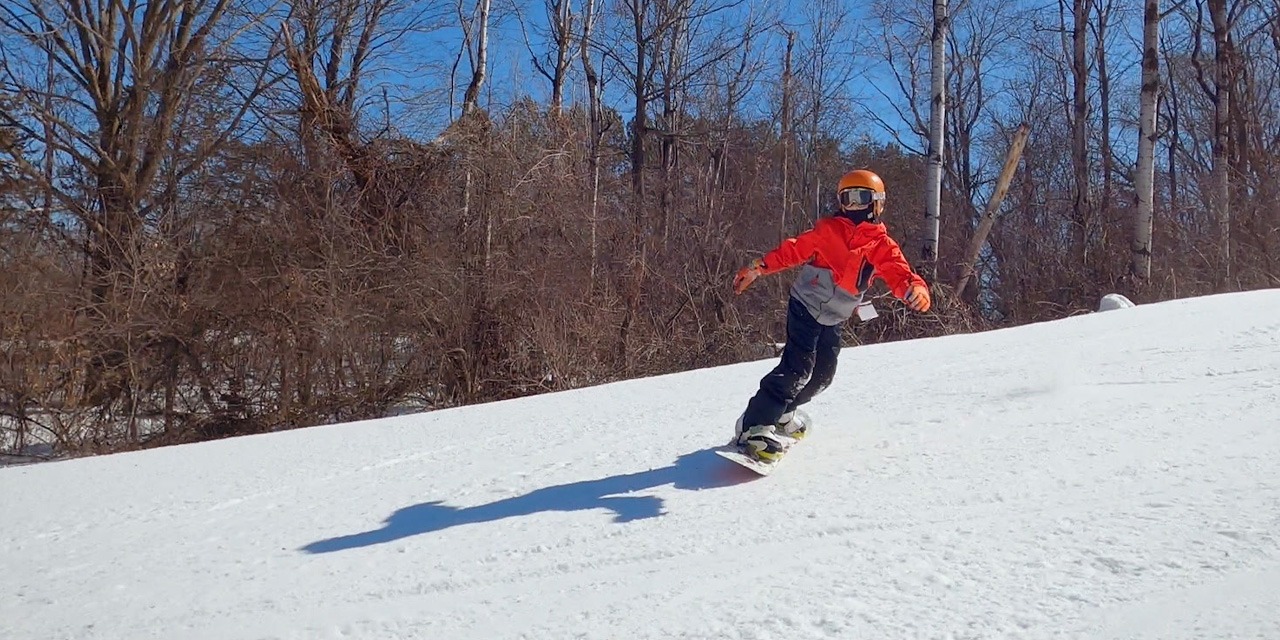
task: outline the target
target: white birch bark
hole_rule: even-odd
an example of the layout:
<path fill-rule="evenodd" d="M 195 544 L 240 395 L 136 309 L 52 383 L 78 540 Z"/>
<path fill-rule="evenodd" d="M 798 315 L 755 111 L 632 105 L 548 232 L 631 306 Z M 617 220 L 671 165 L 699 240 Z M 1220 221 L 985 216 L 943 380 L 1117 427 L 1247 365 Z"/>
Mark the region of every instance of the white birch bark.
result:
<path fill-rule="evenodd" d="M 1160 15 L 1159 0 L 1145 0 L 1139 128 L 1138 155 L 1135 183 L 1137 202 L 1133 219 L 1133 241 L 1131 249 L 1131 273 L 1145 282 L 1151 278 L 1152 239 L 1154 215 L 1154 157 L 1156 137 L 1156 125 L 1160 79 L 1157 53 Z"/>
<path fill-rule="evenodd" d="M 479 0 L 478 9 L 477 42 L 475 63 L 471 80 L 464 95 L 462 111 L 464 115 L 470 113 L 477 108 L 480 94 L 486 75 L 487 65 L 488 33 L 488 26 L 491 0 Z"/>
<path fill-rule="evenodd" d="M 922 267 L 930 277 L 936 277 L 940 222 L 940 203 L 943 162 L 944 131 L 946 111 L 946 43 L 949 20 L 947 0 L 933 0 L 933 29 L 931 39 L 931 100 L 929 146 L 929 163 L 926 180 L 926 217 L 921 254 Z"/>

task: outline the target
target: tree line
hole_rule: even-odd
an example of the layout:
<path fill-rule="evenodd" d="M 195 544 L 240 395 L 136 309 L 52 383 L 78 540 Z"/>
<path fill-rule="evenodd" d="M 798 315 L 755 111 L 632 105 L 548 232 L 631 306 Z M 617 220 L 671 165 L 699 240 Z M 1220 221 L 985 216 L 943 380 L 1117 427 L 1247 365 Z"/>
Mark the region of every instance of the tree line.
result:
<path fill-rule="evenodd" d="M 465 404 L 771 356 L 783 336 L 785 278 L 772 278 L 739 299 L 727 287 L 734 270 L 831 209 L 834 182 L 850 168 L 871 168 L 888 183 L 887 224 L 934 289 L 937 311 L 913 318 L 879 288 L 880 319 L 849 328 L 848 344 L 980 330 L 1072 315 L 1114 290 L 1141 302 L 1280 285 L 1280 213 L 1280 5 L 1262 0 L 1065 0 L 1049 4 L 1004 0 L 813 1 L 785 8 L 750 0 L 286 0 L 12 0 L 0 10 L 0 453 L 61 456 L 155 446 Z"/>

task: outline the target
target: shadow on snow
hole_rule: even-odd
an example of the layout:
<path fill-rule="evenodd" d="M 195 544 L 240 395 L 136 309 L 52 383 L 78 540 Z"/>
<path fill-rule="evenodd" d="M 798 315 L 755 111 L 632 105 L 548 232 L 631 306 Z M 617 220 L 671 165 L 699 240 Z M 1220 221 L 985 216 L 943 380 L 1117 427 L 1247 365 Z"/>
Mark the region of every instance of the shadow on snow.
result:
<path fill-rule="evenodd" d="M 541 512 L 607 509 L 615 513 L 614 522 L 622 523 L 663 515 L 663 500 L 656 496 L 631 496 L 627 494 L 669 484 L 678 489 L 697 490 L 728 486 L 749 480 L 758 476 L 722 459 L 709 448 L 680 456 L 673 465 L 648 471 L 542 488 L 523 495 L 471 507 L 456 507 L 433 501 L 402 508 L 393 513 L 379 529 L 317 541 L 302 547 L 302 551 L 313 554 L 326 553 L 381 544 L 461 525 L 488 522 Z"/>

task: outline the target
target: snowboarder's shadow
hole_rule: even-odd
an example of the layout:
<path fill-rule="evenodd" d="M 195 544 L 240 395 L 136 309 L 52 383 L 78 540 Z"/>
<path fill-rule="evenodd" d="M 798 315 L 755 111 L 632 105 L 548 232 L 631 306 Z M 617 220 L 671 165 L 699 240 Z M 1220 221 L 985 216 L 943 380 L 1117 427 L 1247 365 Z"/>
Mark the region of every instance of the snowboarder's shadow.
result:
<path fill-rule="evenodd" d="M 709 448 L 680 456 L 673 465 L 647 471 L 543 488 L 526 494 L 481 505 L 460 508 L 433 501 L 402 508 L 393 513 L 380 529 L 313 542 L 301 548 L 305 553 L 320 554 L 385 543 L 460 525 L 487 522 L 540 512 L 608 509 L 615 513 L 614 522 L 621 523 L 663 515 L 663 500 L 656 496 L 631 496 L 627 494 L 669 484 L 678 489 L 698 490 L 733 485 L 758 476 L 722 459 Z"/>

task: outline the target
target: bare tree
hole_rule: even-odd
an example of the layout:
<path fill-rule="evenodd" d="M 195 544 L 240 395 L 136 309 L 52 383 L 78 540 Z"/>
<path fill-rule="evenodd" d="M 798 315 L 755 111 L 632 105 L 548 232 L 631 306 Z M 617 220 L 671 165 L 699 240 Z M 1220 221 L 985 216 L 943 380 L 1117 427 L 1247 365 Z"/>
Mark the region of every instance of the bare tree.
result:
<path fill-rule="evenodd" d="M 975 267 L 987 238 L 993 227 L 997 213 L 1012 180 L 1029 134 L 1029 126 L 1024 123 L 1016 130 L 1001 173 L 978 226 L 975 230 L 961 268 L 961 274 L 955 286 L 955 295 L 962 296 L 966 287 L 975 274 Z"/>
<path fill-rule="evenodd" d="M 1145 282 L 1151 279 L 1152 234 L 1154 217 L 1154 153 L 1157 140 L 1156 130 L 1160 79 L 1158 50 L 1160 15 L 1159 0 L 1146 0 L 1144 10 L 1142 56 L 1142 80 L 1140 102 L 1138 157 L 1134 182 L 1136 191 L 1137 203 L 1132 219 L 1133 239 L 1131 250 L 1130 272 Z"/>
<path fill-rule="evenodd" d="M 793 57 L 796 35 L 794 31 L 786 30 L 786 45 L 782 77 L 781 98 L 781 105 L 779 117 L 781 145 L 781 197 L 779 219 L 779 237 L 786 237 L 788 213 L 792 203 L 790 191 L 791 155 L 794 144 L 794 88 Z"/>
<path fill-rule="evenodd" d="M 551 50 L 551 55 L 544 60 L 535 55 L 532 60 L 534 66 L 551 84 L 550 110 L 555 113 L 559 113 L 563 107 L 565 86 L 569 71 L 573 63 L 574 47 L 579 45 L 574 36 L 574 16 L 572 0 L 544 0 Z M 587 7 L 588 11 L 594 12 L 594 7 Z M 594 0 L 584 0 L 590 5 Z"/>
<path fill-rule="evenodd" d="M 223 25 L 236 3 L 232 0 L 191 0 L 151 4 L 144 9 L 112 0 L 24 0 L 4 3 L 0 11 L 0 28 L 56 68 L 61 79 L 57 87 L 50 86 L 47 68 L 32 76 L 18 75 L 17 50 L 0 47 L 8 82 L 24 100 L 16 111 L 0 115 L 8 124 L 41 141 L 48 153 L 69 159 L 88 180 L 85 190 L 50 177 L 50 173 L 9 148 L 10 156 L 25 178 L 40 184 L 83 228 L 88 296 L 80 310 L 96 330 L 85 386 L 86 396 L 91 404 L 102 404 L 128 395 L 135 371 L 128 359 L 139 347 L 130 333 L 116 330 L 129 321 L 129 305 L 138 300 L 126 274 L 139 274 L 148 226 L 153 225 L 164 200 L 158 182 L 162 176 L 170 197 L 179 183 L 199 170 L 239 125 L 254 97 L 262 90 L 265 71 L 241 91 L 231 88 L 239 79 L 220 63 L 232 41 L 225 34 L 238 35 L 243 25 Z M 220 128 L 195 139 L 186 137 L 181 126 L 188 115 L 203 112 L 201 101 L 231 95 L 239 98 Z"/>
<path fill-rule="evenodd" d="M 1013 94 L 1005 89 L 997 71 L 1008 61 L 1010 53 L 1009 46 L 1016 34 L 1022 17 L 1013 4 L 1000 0 L 963 3 L 961 12 L 953 15 L 948 42 L 951 64 L 947 74 L 948 78 L 944 165 L 945 170 L 943 188 L 951 196 L 950 201 L 957 209 L 960 224 L 942 224 L 953 229 L 968 229 L 979 222 L 980 203 L 985 188 L 995 179 L 987 168 L 997 163 L 991 154 L 1002 145 L 1007 135 L 1006 127 L 995 120 L 994 115 L 1000 107 L 1002 94 Z M 988 147 L 983 143 L 989 137 L 1001 141 Z"/>
<path fill-rule="evenodd" d="M 1215 217 L 1217 236 L 1217 251 L 1216 288 L 1221 291 L 1228 289 L 1233 274 L 1231 241 L 1232 217 L 1230 174 L 1234 100 L 1233 96 L 1235 81 L 1232 30 L 1235 13 L 1229 10 L 1227 0 L 1208 0 L 1207 5 L 1214 48 L 1212 69 L 1206 70 L 1202 60 L 1205 0 L 1197 0 L 1192 39 L 1193 47 L 1190 58 L 1196 73 L 1196 81 L 1212 105 L 1211 158 L 1209 188 L 1203 191 L 1207 207 Z"/>
<path fill-rule="evenodd" d="M 733 157 L 732 149 L 734 135 L 741 125 L 743 116 L 742 104 L 751 96 L 765 66 L 761 52 L 762 42 L 767 46 L 768 39 L 759 37 L 764 31 L 757 25 L 776 23 L 772 16 L 759 17 L 752 6 L 752 12 L 741 26 L 742 39 L 731 44 L 719 43 L 715 46 L 732 48 L 732 53 L 709 67 L 702 77 L 694 80 L 686 100 L 688 118 L 699 124 L 684 127 L 678 138 L 684 142 L 683 153 L 696 158 L 695 166 L 707 168 L 697 173 L 705 177 L 699 182 L 703 187 L 699 204 L 705 203 L 707 214 L 704 230 L 709 232 L 714 228 L 710 223 L 723 208 Z"/>
<path fill-rule="evenodd" d="M 1095 38 L 1094 57 L 1098 80 L 1099 128 L 1098 126 L 1099 155 L 1102 177 L 1102 187 L 1098 214 L 1105 223 L 1109 218 L 1108 213 L 1112 196 L 1112 186 L 1111 113 L 1111 79 L 1107 61 L 1108 43 L 1108 31 L 1114 10 L 1112 0 L 1094 0 L 1094 6 L 1096 19 L 1093 25 Z"/>
<path fill-rule="evenodd" d="M 367 190 L 373 181 L 373 163 L 359 138 L 360 110 L 358 103 L 367 87 L 367 76 L 375 62 L 407 35 L 433 24 L 426 8 L 411 6 L 402 0 L 293 0 L 290 15 L 283 25 L 286 59 L 300 93 L 300 134 L 313 164 L 317 164 L 317 137 L 336 147 L 360 190 Z"/>
<path fill-rule="evenodd" d="M 940 222 L 941 190 L 943 167 L 944 131 L 946 120 L 946 47 L 950 19 L 947 0 L 933 0 L 933 26 L 931 36 L 931 76 L 929 142 L 928 146 L 929 168 L 926 185 L 926 207 L 924 231 L 921 252 L 922 268 L 931 280 L 936 277 Z"/>
<path fill-rule="evenodd" d="M 848 123 L 843 116 L 854 107 L 849 87 L 858 70 L 857 36 L 851 36 L 850 31 L 858 28 L 851 18 L 851 8 L 842 0 L 817 0 L 804 4 L 804 36 L 800 40 L 798 58 L 800 64 L 796 74 L 798 106 L 797 116 L 804 127 L 796 127 L 804 146 L 804 182 L 809 220 L 816 220 L 824 211 L 824 186 L 829 194 L 842 169 L 831 166 L 833 159 L 829 154 L 831 144 L 846 141 L 845 137 L 852 133 L 846 125 L 840 126 L 836 122 Z"/>
<path fill-rule="evenodd" d="M 595 290 L 597 279 L 597 269 L 599 261 L 598 242 L 600 191 L 600 148 L 604 132 L 602 99 L 603 87 L 602 78 L 592 60 L 592 50 L 589 46 L 599 19 L 598 7 L 601 0 L 584 0 L 582 32 L 579 50 L 588 97 L 588 123 L 587 132 L 589 145 L 587 159 L 591 185 L 589 196 L 590 204 L 590 289 Z"/>
<path fill-rule="evenodd" d="M 691 47 L 693 39 L 714 43 L 718 36 L 729 37 L 728 30 L 694 32 L 694 27 L 705 27 L 710 19 L 742 4 L 744 0 L 621 0 L 621 17 L 614 32 L 600 34 L 598 46 L 614 64 L 614 70 L 628 85 L 632 100 L 632 116 L 630 145 L 631 177 L 635 206 L 642 206 L 645 194 L 646 143 L 650 132 L 650 104 L 661 97 L 675 100 L 674 89 L 683 87 L 705 70 L 732 53 L 729 47 Z"/>
<path fill-rule="evenodd" d="M 620 324 L 619 350 L 630 368 L 629 339 L 646 277 L 651 241 L 655 236 L 665 242 L 663 234 L 650 234 L 652 224 L 647 215 L 646 168 L 648 164 L 647 142 L 654 129 L 650 122 L 651 105 L 658 101 L 662 109 L 663 197 L 668 206 L 660 209 L 659 232 L 666 232 L 669 222 L 669 171 L 675 160 L 675 138 L 679 133 L 682 101 L 690 83 L 714 65 L 731 55 L 733 48 L 710 44 L 730 39 L 734 29 L 730 25 L 714 23 L 727 11 L 742 4 L 744 0 L 620 0 L 620 18 L 611 32 L 598 32 L 596 45 L 612 64 L 613 70 L 628 87 L 633 108 L 628 152 L 630 163 L 631 250 L 628 258 L 630 279 L 626 287 L 627 312 Z"/>
<path fill-rule="evenodd" d="M 1211 91 L 1214 109 L 1212 154 L 1213 160 L 1210 206 L 1217 214 L 1219 251 L 1219 290 L 1227 290 L 1232 276 L 1230 179 L 1228 172 L 1228 147 L 1230 143 L 1233 78 L 1230 39 L 1231 24 L 1228 17 L 1226 0 L 1208 0 L 1214 44 L 1213 85 Z"/>
<path fill-rule="evenodd" d="M 471 21 L 464 21 L 467 42 L 474 36 L 475 40 L 474 50 L 468 50 L 472 63 L 472 76 L 464 94 L 462 109 L 464 115 L 470 114 L 477 108 L 482 87 L 486 77 L 488 62 L 488 49 L 489 27 L 491 0 L 477 0 L 474 16 Z"/>
<path fill-rule="evenodd" d="M 897 143 L 910 151 L 927 157 L 928 149 L 929 124 L 921 110 L 927 103 L 922 85 L 925 48 L 931 45 L 931 20 L 913 4 L 885 0 L 875 4 L 881 44 L 876 56 L 884 62 L 892 74 L 900 100 L 881 87 L 872 85 L 880 97 L 888 103 L 894 113 L 886 114 L 877 109 L 864 107 L 863 111 L 867 117 L 895 139 Z M 903 136 L 903 125 L 909 135 Z"/>
<path fill-rule="evenodd" d="M 1088 143 L 1090 101 L 1087 93 L 1090 74 L 1087 53 L 1088 22 L 1091 0 L 1073 0 L 1072 59 L 1071 67 L 1073 84 L 1071 127 L 1072 137 L 1072 162 L 1074 181 L 1073 211 L 1081 266 L 1090 264 L 1090 245 L 1094 228 L 1091 193 L 1090 158 Z"/>
<path fill-rule="evenodd" d="M 657 100 L 660 106 L 656 129 L 659 134 L 661 174 L 659 206 L 660 214 L 660 236 L 664 247 L 669 237 L 674 199 L 673 187 L 674 174 L 680 161 L 680 139 L 684 133 L 690 82 L 693 78 L 683 77 L 685 66 L 692 53 L 693 41 L 692 26 L 687 7 L 683 6 L 689 0 L 681 0 L 676 3 L 669 30 L 664 36 L 665 44 L 659 54 Z"/>
<path fill-rule="evenodd" d="M 1164 115 L 1167 145 L 1165 170 L 1168 182 L 1168 206 L 1171 211 L 1181 210 L 1182 183 L 1179 168 L 1182 151 L 1182 103 L 1181 92 L 1175 71 L 1175 55 L 1167 42 L 1160 46 L 1166 62 L 1166 98 L 1163 102 L 1165 113 Z"/>

